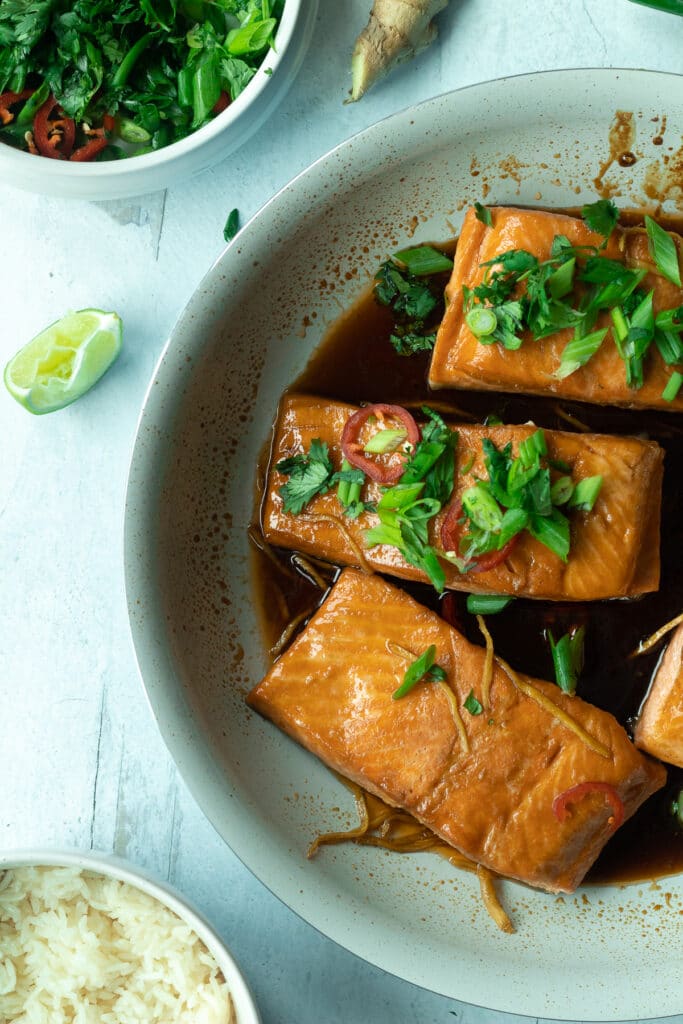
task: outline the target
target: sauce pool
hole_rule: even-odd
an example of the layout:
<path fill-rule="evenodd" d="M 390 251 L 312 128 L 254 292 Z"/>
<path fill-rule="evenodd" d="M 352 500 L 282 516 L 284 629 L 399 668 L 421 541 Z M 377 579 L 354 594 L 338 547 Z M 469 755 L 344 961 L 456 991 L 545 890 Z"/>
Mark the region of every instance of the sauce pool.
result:
<path fill-rule="evenodd" d="M 391 311 L 375 302 L 370 288 L 331 328 L 291 390 L 356 404 L 382 402 L 418 409 L 425 403 L 455 422 L 481 421 L 493 413 L 506 423 L 534 422 L 541 428 L 572 431 L 580 424 L 592 432 L 646 436 L 657 441 L 666 451 L 662 509 L 661 580 L 659 591 L 634 600 L 558 604 L 517 599 L 502 613 L 486 618 L 496 651 L 518 670 L 543 679 L 554 679 L 552 659 L 544 631 L 550 627 L 556 637 L 575 625 L 586 625 L 585 664 L 576 692 L 585 700 L 611 713 L 630 733 L 666 640 L 650 653 L 634 658 L 628 657 L 641 641 L 683 610 L 683 548 L 680 525 L 683 520 L 683 491 L 676 483 L 683 478 L 683 428 L 674 414 L 582 405 L 548 398 L 462 391 L 432 391 L 426 383 L 430 352 L 407 357 L 397 355 L 388 339 L 393 327 Z M 588 875 L 587 882 L 614 883 L 651 879 L 683 871 L 683 830 L 677 827 L 670 807 L 683 786 L 683 770 L 668 766 L 668 785 L 654 796 L 615 834 Z M 265 640 L 271 649 L 286 630 L 289 622 L 301 616 L 301 625 L 321 601 L 321 589 L 308 578 L 293 553 L 270 548 L 270 557 L 255 549 L 252 571 Z M 482 644 L 475 618 L 466 611 L 464 594 L 449 593 L 449 618 L 473 643 Z M 441 601 L 431 586 L 394 580 L 421 603 L 440 613 Z M 328 585 L 334 581 L 339 569 L 307 559 Z M 267 451 L 258 476 L 262 479 L 266 469 Z M 439 247 L 452 253 L 456 243 Z"/>

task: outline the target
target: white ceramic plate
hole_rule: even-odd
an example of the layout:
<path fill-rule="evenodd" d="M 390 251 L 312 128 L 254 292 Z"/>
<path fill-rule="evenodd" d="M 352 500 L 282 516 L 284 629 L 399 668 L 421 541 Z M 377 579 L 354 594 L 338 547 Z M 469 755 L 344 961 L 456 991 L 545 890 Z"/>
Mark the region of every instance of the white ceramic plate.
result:
<path fill-rule="evenodd" d="M 239 967 L 220 937 L 206 919 L 176 890 L 122 859 L 112 855 L 91 852 L 39 850 L 8 851 L 0 855 L 0 872 L 6 869 L 32 867 L 64 867 L 97 873 L 126 883 L 144 892 L 167 907 L 185 921 L 210 951 L 220 968 L 230 991 L 238 1024 L 261 1024 L 261 1019 L 246 981 Z"/>
<path fill-rule="evenodd" d="M 145 686 L 166 742 L 192 791 L 221 835 L 269 889 L 322 932 L 381 968 L 443 994 L 504 1011 L 566 1019 L 617 1020 L 669 1015 L 681 1011 L 683 877 L 627 887 L 588 888 L 560 899 L 506 883 L 503 895 L 519 930 L 512 938 L 497 932 L 481 906 L 475 881 L 428 855 L 404 857 L 353 845 L 328 850 L 309 863 L 304 852 L 315 833 L 340 827 L 340 805 L 352 821 L 350 796 L 321 764 L 244 706 L 244 694 L 266 668 L 250 582 L 246 530 L 252 511 L 254 467 L 282 390 L 300 372 L 326 328 L 362 289 L 386 254 L 407 243 L 453 236 L 465 205 L 483 197 L 487 202 L 570 206 L 596 198 L 596 175 L 626 206 L 643 202 L 645 188 L 670 189 L 671 200 L 681 200 L 681 188 L 669 174 L 683 129 L 683 104 L 679 77 L 637 71 L 583 70 L 533 75 L 487 83 L 437 98 L 382 122 L 332 151 L 284 189 L 242 231 L 208 275 L 172 334 L 147 397 L 132 463 L 127 503 L 126 570 L 132 629 Z M 633 112 L 633 137 L 625 142 L 638 159 L 631 167 L 608 166 L 610 130 L 617 110 Z"/>

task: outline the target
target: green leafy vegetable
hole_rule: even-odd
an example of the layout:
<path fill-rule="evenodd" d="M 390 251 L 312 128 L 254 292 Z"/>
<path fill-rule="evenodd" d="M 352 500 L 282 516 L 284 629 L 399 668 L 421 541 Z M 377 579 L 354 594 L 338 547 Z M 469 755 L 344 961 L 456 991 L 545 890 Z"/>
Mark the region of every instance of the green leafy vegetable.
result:
<path fill-rule="evenodd" d="M 467 611 L 475 615 L 489 615 L 496 614 L 505 609 L 515 599 L 510 596 L 503 596 L 488 594 L 468 594 L 466 603 Z"/>
<path fill-rule="evenodd" d="M 473 689 L 471 689 L 463 705 L 468 712 L 474 716 L 481 714 L 483 711 L 483 706 L 474 695 Z"/>
<path fill-rule="evenodd" d="M 608 239 L 618 222 L 619 218 L 619 210 L 611 200 L 601 199 L 591 204 L 583 205 L 581 212 L 582 217 L 590 229 Z"/>
<path fill-rule="evenodd" d="M 312 440 L 308 455 L 300 454 L 278 462 L 275 467 L 278 472 L 289 477 L 287 482 L 278 490 L 284 502 L 284 512 L 299 515 L 306 504 L 316 495 L 326 493 L 334 484 L 334 468 L 329 457 L 327 444 L 317 438 Z"/>
<path fill-rule="evenodd" d="M 475 210 L 476 218 L 486 226 L 488 227 L 492 227 L 492 216 L 490 210 L 485 206 L 478 202 L 475 202 L 474 206 Z"/>
<path fill-rule="evenodd" d="M 436 327 L 442 318 L 444 310 L 443 290 L 444 282 L 443 276 L 452 266 L 452 260 L 436 249 L 425 246 L 400 251 L 380 266 L 375 277 L 374 296 L 379 303 L 392 309 L 394 320 L 394 328 L 389 339 L 398 355 L 409 356 L 422 351 L 432 351 L 436 336 Z"/>
<path fill-rule="evenodd" d="M 274 33 L 282 14 L 285 0 L 70 0 L 1 0 L 0 5 L 0 92 L 37 88 L 39 93 L 28 99 L 14 121 L 0 129 L 0 141 L 26 149 L 25 133 L 16 131 L 18 125 L 30 124 L 41 98 L 52 92 L 67 115 L 76 121 L 80 140 L 84 125 L 100 128 L 105 115 L 116 116 L 116 128 L 109 133 L 127 144 L 123 147 L 110 146 L 107 155 L 135 155 L 179 140 L 214 118 L 216 104 L 223 95 L 234 101 L 250 81 L 273 42 Z"/>
<path fill-rule="evenodd" d="M 240 216 L 237 208 L 231 210 L 226 221 L 223 232 L 223 235 L 226 242 L 230 242 L 235 236 L 239 230 L 240 224 Z"/>
<path fill-rule="evenodd" d="M 561 690 L 570 695 L 575 695 L 577 682 L 583 667 L 585 628 L 582 626 L 565 634 L 556 643 L 550 630 L 546 631 L 553 660 L 556 681 Z"/>
<path fill-rule="evenodd" d="M 436 645 L 430 645 L 406 670 L 402 684 L 392 694 L 393 699 L 400 699 L 410 692 L 416 684 L 425 678 L 434 681 L 445 681 L 447 677 L 445 670 L 435 662 L 436 654 Z"/>

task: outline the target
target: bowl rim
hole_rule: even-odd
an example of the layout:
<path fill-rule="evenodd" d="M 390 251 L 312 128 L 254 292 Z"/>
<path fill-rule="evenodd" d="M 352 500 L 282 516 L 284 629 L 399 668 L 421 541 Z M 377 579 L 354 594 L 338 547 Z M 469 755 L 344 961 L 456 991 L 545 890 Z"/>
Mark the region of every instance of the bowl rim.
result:
<path fill-rule="evenodd" d="M 174 913 L 195 932 L 212 954 L 225 978 L 234 1005 L 237 1024 L 263 1024 L 252 993 L 242 970 L 231 951 L 214 927 L 186 896 L 168 882 L 160 880 L 152 873 L 115 854 L 102 851 L 82 851 L 77 849 L 19 848 L 0 853 L 0 873 L 7 870 L 29 867 L 64 867 L 93 872 L 115 880 L 124 882 L 150 896 Z"/>
<path fill-rule="evenodd" d="M 285 4 L 275 37 L 275 46 L 269 48 L 266 55 L 247 86 L 229 106 L 205 125 L 179 140 L 152 152 L 131 158 L 100 163 L 72 163 L 68 161 L 56 161 L 43 158 L 40 165 L 47 181 L 63 180 L 65 167 L 69 166 L 68 177 L 76 183 L 83 180 L 94 181 L 110 177 L 120 179 L 133 171 L 138 172 L 152 171 L 177 158 L 181 158 L 215 138 L 234 124 L 266 88 L 283 60 L 296 31 L 300 17 L 305 9 L 306 0 L 285 0 Z M 32 169 L 36 166 L 34 156 L 8 145 L 0 143 L 0 169 L 4 167 L 19 177 L 30 160 Z"/>

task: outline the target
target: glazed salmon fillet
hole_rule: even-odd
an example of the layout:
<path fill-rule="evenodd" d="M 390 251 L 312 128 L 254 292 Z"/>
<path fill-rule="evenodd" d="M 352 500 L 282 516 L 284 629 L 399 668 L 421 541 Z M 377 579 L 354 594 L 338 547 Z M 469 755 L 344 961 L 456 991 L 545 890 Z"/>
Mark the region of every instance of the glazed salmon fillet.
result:
<path fill-rule="evenodd" d="M 463 307 L 463 285 L 472 288 L 481 283 L 484 273 L 481 264 L 510 249 L 524 249 L 541 260 L 549 259 L 554 236 L 565 235 L 573 246 L 599 246 L 603 239 L 578 218 L 552 212 L 491 207 L 491 228 L 479 221 L 473 208 L 467 211 L 459 237 L 451 279 L 446 289 L 447 308 L 437 334 L 429 372 L 430 387 L 504 391 L 548 395 L 586 402 L 683 411 L 683 390 L 672 403 L 661 397 L 671 373 L 653 343 L 646 358 L 643 386 L 637 390 L 627 387 L 624 366 L 610 333 L 588 364 L 561 380 L 553 376 L 560 363 L 562 350 L 573 336 L 573 328 L 566 328 L 538 342 L 526 334 L 519 350 L 506 350 L 500 343 L 482 345 L 466 325 Z M 616 227 L 603 254 L 634 269 L 652 266 L 645 229 Z M 640 286 L 647 291 L 654 288 L 654 313 L 682 305 L 683 291 L 659 275 L 649 273 Z M 608 326 L 612 322 L 606 312 L 596 326 Z M 683 250 L 683 240 L 672 235 L 678 245 L 679 259 Z"/>
<path fill-rule="evenodd" d="M 649 692 L 641 710 L 635 731 L 635 742 L 638 747 L 667 763 L 683 767 L 683 624 L 673 635 L 654 677 Z"/>
<path fill-rule="evenodd" d="M 248 703 L 336 771 L 392 805 L 403 808 L 470 859 L 502 875 L 554 892 L 572 892 L 580 883 L 613 831 L 614 804 L 605 798 L 604 788 L 614 788 L 628 818 L 666 779 L 665 769 L 638 751 L 613 716 L 564 693 L 555 685 L 514 674 L 516 682 L 495 662 L 488 709 L 473 715 L 462 707 L 471 690 L 481 703 L 485 650 L 470 643 L 442 619 L 378 576 L 347 568 L 307 626 L 248 697 Z M 421 681 L 401 699 L 392 699 L 411 660 L 434 644 L 437 662 L 448 674 L 445 683 Z M 555 799 L 581 783 L 599 784 L 570 804 L 562 822 L 553 807 Z M 558 718 L 554 710 L 561 709 L 583 730 L 583 739 Z M 600 745 L 599 754 L 588 743 Z"/>
<path fill-rule="evenodd" d="M 567 563 L 525 531 L 505 561 L 488 571 L 461 574 L 453 564 L 443 561 L 448 589 L 479 593 L 507 594 L 538 599 L 580 601 L 633 596 L 658 589 L 660 569 L 659 540 L 663 451 L 656 443 L 633 438 L 545 431 L 550 456 L 568 463 L 576 479 L 602 474 L 603 485 L 592 513 L 571 512 L 571 549 Z M 275 427 L 261 520 L 264 537 L 272 545 L 301 551 L 340 565 L 364 566 L 406 579 L 427 580 L 424 572 L 405 561 L 398 549 L 389 545 L 366 546 L 363 532 L 378 522 L 375 514 L 366 513 L 354 520 L 344 516 L 334 490 L 314 498 L 298 516 L 285 511 L 280 489 L 287 479 L 275 469 L 279 461 L 308 449 L 316 437 L 327 443 L 335 468 L 341 468 L 340 440 L 344 424 L 357 407 L 303 395 L 285 395 Z M 459 436 L 455 457 L 453 502 L 479 477 L 485 476 L 482 439 L 488 436 L 500 449 L 510 440 L 516 453 L 519 443 L 534 432 L 534 426 L 487 426 L 457 425 Z M 430 524 L 430 542 L 439 549 L 441 524 L 448 510 L 443 510 Z M 377 484 L 367 482 L 362 496 L 372 502 L 381 495 Z"/>

